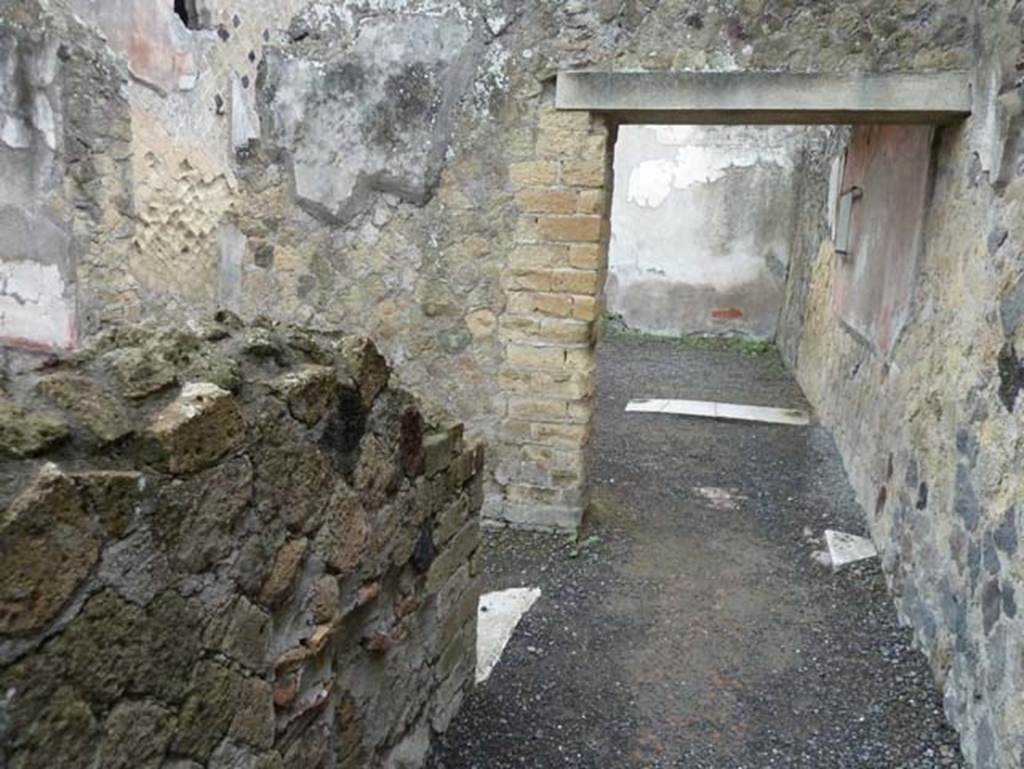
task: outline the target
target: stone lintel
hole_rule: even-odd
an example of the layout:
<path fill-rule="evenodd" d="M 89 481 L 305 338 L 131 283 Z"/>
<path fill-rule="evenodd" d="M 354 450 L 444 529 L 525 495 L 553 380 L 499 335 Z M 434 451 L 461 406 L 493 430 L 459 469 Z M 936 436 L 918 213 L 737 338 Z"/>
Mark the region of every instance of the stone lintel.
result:
<path fill-rule="evenodd" d="M 804 74 L 765 72 L 728 72 L 702 73 L 566 71 L 557 75 L 556 106 L 560 109 L 609 113 L 621 123 L 648 124 L 851 124 L 868 123 L 947 124 L 966 118 L 971 112 L 971 85 L 967 72 L 900 74 Z"/>

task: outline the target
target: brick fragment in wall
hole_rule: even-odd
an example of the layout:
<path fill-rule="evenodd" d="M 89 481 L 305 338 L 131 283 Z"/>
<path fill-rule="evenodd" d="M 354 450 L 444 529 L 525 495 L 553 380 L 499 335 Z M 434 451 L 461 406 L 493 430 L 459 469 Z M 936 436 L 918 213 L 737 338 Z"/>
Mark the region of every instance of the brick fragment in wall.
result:
<path fill-rule="evenodd" d="M 398 744 L 416 747 L 400 735 L 428 735 L 447 724 L 472 676 L 474 649 L 450 643 L 458 627 L 469 627 L 479 588 L 470 563 L 479 541 L 481 447 L 465 443 L 461 425 L 391 384 L 388 365 L 369 341 L 262 321 L 250 327 L 225 314 L 190 331 L 144 326 L 113 328 L 79 353 L 42 369 L 21 372 L 1 415 L 23 425 L 0 456 L 1 550 L 6 568 L 0 576 L 0 685 L 7 694 L 5 716 L 15 728 L 0 733 L 0 753 L 28 766 L 53 761 L 69 766 L 50 710 L 55 705 L 80 715 L 75 755 L 106 755 L 117 766 L 130 717 L 138 717 L 136 756 L 160 756 L 169 750 L 196 762 L 299 766 L 315 761 L 383 768 Z M 210 360 L 228 361 L 234 384 L 229 389 L 191 377 Z M 350 700 L 345 695 L 379 673 L 379 657 L 389 658 L 388 680 Z M 339 719 L 374 725 L 331 741 Z M 101 727 L 89 714 L 111 713 Z M 371 476 L 398 479 L 381 488 Z M 114 404 L 117 412 L 106 416 L 101 404 Z M 144 357 L 158 365 L 139 370 Z"/>

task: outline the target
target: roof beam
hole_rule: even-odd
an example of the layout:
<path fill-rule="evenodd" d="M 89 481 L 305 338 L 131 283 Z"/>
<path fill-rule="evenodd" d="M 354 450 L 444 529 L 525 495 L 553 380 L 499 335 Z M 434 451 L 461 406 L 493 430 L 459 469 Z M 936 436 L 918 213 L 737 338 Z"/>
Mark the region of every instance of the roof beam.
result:
<path fill-rule="evenodd" d="M 862 123 L 949 124 L 963 119 L 971 113 L 971 87 L 967 72 L 911 74 L 807 74 L 764 72 L 624 72 L 568 71 L 557 75 L 556 107 L 568 110 L 584 110 L 613 114 L 620 122 L 649 124 L 674 123 L 697 124 L 855 124 Z"/>

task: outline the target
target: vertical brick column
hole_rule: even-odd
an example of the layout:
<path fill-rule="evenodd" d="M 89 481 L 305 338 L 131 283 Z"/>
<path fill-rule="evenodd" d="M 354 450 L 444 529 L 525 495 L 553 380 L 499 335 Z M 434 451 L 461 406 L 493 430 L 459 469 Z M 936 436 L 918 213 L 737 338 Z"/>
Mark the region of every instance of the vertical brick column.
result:
<path fill-rule="evenodd" d="M 506 407 L 496 448 L 496 489 L 487 503 L 488 515 L 522 527 L 573 529 L 579 524 L 586 501 L 584 456 L 592 422 L 595 381 L 595 343 L 607 262 L 611 166 L 609 130 L 602 120 L 587 113 L 546 110 L 540 114 L 534 157 L 511 165 L 509 173 L 518 212 L 514 249 L 502 275 L 507 304 L 499 326 L 504 355 L 500 379 Z"/>

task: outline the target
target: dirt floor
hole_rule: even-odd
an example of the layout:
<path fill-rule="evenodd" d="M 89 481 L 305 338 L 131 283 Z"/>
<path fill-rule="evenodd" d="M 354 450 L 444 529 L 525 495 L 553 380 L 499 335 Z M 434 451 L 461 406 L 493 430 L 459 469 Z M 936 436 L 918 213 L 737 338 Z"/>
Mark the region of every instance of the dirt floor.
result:
<path fill-rule="evenodd" d="M 795 767 L 810 769 L 916 769 L 963 766 L 954 734 L 943 722 L 941 701 L 922 656 L 912 649 L 910 632 L 899 627 L 876 560 L 833 572 L 812 559 L 824 527 L 864 534 L 865 526 L 831 439 L 823 428 L 765 426 L 623 412 L 628 399 L 643 397 L 712 399 L 771 406 L 806 407 L 802 395 L 774 352 L 764 354 L 686 349 L 676 342 L 616 336 L 604 341 L 600 357 L 600 403 L 591 469 L 594 503 L 578 551 L 563 537 L 504 531 L 488 536 L 484 590 L 539 585 L 544 595 L 522 622 L 492 677 L 469 698 L 433 758 L 434 769 L 502 769 L 509 767 L 748 769 Z"/>

